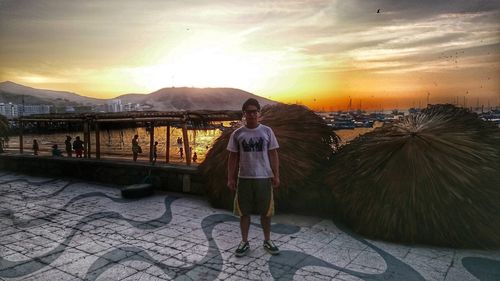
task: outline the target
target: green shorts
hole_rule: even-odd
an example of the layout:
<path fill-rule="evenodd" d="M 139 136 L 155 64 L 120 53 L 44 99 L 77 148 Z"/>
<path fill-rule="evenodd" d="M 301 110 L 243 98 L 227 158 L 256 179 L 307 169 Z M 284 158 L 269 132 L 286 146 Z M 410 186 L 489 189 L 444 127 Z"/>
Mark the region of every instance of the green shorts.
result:
<path fill-rule="evenodd" d="M 274 213 L 274 204 L 272 182 L 270 178 L 256 179 L 239 178 L 236 193 L 234 200 L 234 214 L 238 216 L 256 214 L 263 216 L 272 216 Z"/>

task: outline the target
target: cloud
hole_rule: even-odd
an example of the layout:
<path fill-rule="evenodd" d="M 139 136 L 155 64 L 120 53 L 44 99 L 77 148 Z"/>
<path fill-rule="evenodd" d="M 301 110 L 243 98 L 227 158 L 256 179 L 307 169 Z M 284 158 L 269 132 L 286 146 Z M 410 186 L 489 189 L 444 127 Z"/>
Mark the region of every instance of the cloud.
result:
<path fill-rule="evenodd" d="M 175 55 L 178 50 L 192 49 L 198 52 L 205 48 L 218 48 L 222 51 L 228 50 L 228 56 L 240 49 L 240 54 L 261 59 L 273 58 L 280 71 L 332 72 L 365 71 L 369 73 L 409 73 L 413 71 L 445 71 L 452 69 L 475 69 L 479 67 L 498 68 L 498 52 L 500 41 L 500 2 L 491 0 L 432 0 L 413 1 L 391 0 L 365 0 L 227 1 L 223 0 L 151 1 L 114 0 L 106 1 L 26 0 L 0 1 L 0 62 L 0 72 L 11 69 L 42 75 L 58 73 L 58 69 L 99 69 L 133 67 L 141 62 L 150 64 L 159 63 Z"/>

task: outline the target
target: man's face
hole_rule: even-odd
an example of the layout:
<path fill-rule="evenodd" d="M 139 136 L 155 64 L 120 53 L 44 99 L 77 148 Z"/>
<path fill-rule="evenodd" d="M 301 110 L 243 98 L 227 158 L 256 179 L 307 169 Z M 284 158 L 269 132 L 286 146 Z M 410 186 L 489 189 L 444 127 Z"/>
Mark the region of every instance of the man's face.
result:
<path fill-rule="evenodd" d="M 256 106 L 252 105 L 250 105 L 246 107 L 244 112 L 246 121 L 247 121 L 247 124 L 252 125 L 257 123 L 258 121 L 259 113 L 260 113 Z"/>

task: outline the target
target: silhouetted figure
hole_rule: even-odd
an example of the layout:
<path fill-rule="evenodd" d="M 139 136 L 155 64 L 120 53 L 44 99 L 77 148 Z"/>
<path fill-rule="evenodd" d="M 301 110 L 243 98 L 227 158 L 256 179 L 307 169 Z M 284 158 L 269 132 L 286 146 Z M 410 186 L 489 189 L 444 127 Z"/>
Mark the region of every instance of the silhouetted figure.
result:
<path fill-rule="evenodd" d="M 181 137 L 178 137 L 177 140 L 177 146 L 179 150 L 178 153 L 180 154 L 180 158 L 183 159 L 183 141 Z"/>
<path fill-rule="evenodd" d="M 179 149 L 179 152 L 178 152 L 180 156 L 180 159 L 183 159 L 183 149 L 181 146 Z"/>
<path fill-rule="evenodd" d="M 197 154 L 195 151 L 193 154 L 192 160 L 195 164 L 196 163 L 198 156 L 197 158 Z"/>
<path fill-rule="evenodd" d="M 132 140 L 132 144 L 133 160 L 135 162 L 137 161 L 138 153 L 142 153 L 142 149 L 139 144 L 138 139 L 139 136 L 136 134 Z"/>
<path fill-rule="evenodd" d="M 71 136 L 66 136 L 65 144 L 65 148 L 67 155 L 67 157 L 72 157 L 72 149 L 71 138 L 72 140 Z"/>
<path fill-rule="evenodd" d="M 73 148 L 75 151 L 77 159 L 78 158 L 82 158 L 83 150 L 84 150 L 83 141 L 81 141 L 79 136 L 78 135 L 73 143 Z"/>
<path fill-rule="evenodd" d="M 158 142 L 156 141 L 154 142 L 153 153 L 153 166 L 156 162 L 157 158 L 157 148 Z"/>
<path fill-rule="evenodd" d="M 33 148 L 34 155 L 38 155 L 39 147 L 39 145 L 36 139 L 33 139 L 33 144 L 32 148 Z"/>
<path fill-rule="evenodd" d="M 61 150 L 58 149 L 58 145 L 56 144 L 55 143 L 52 147 L 52 156 L 57 157 L 61 157 L 62 155 L 62 154 Z"/>
<path fill-rule="evenodd" d="M 380 13 L 380 9 L 379 10 L 378 8 L 377 13 Z"/>

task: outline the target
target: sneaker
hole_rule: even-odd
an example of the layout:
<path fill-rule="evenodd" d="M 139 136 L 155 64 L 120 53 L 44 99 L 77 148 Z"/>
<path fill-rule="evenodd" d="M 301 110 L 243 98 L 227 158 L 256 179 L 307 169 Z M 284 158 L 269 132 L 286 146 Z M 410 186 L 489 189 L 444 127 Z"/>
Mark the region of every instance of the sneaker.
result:
<path fill-rule="evenodd" d="M 235 252 L 235 254 L 237 257 L 241 257 L 245 255 L 249 250 L 250 249 L 248 241 L 246 242 L 241 241 L 238 247 Z"/>
<path fill-rule="evenodd" d="M 270 253 L 270 254 L 275 255 L 279 254 L 279 248 L 270 240 L 266 240 L 268 241 L 264 241 L 263 245 L 264 249 Z"/>

